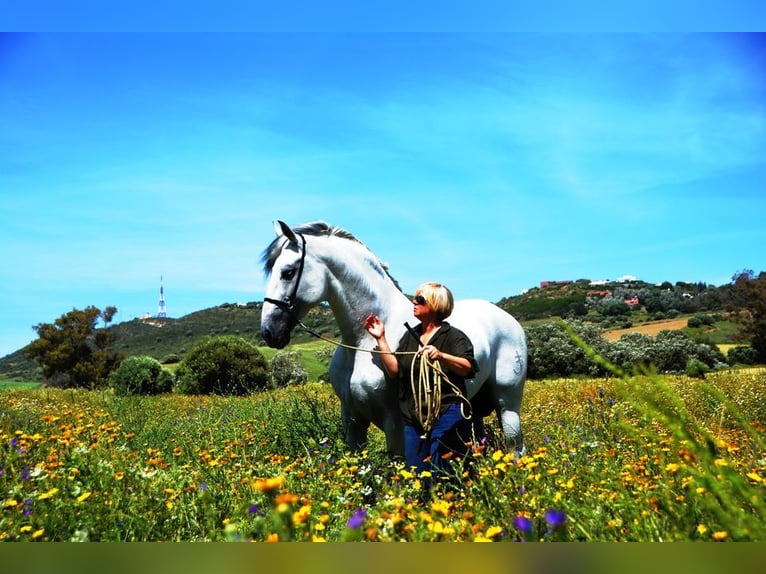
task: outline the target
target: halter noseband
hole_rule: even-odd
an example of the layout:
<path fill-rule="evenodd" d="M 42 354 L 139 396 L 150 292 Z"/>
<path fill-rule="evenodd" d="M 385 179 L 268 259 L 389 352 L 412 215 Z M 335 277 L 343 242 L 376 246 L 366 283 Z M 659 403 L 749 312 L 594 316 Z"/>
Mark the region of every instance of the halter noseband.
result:
<path fill-rule="evenodd" d="M 306 254 L 306 241 L 304 235 L 300 233 L 296 233 L 302 240 L 301 249 L 301 256 L 297 274 L 291 294 L 287 296 L 284 300 L 278 300 L 266 297 L 264 298 L 264 302 L 270 303 L 297 319 L 295 303 L 297 298 L 297 293 L 304 269 L 304 265 Z"/>

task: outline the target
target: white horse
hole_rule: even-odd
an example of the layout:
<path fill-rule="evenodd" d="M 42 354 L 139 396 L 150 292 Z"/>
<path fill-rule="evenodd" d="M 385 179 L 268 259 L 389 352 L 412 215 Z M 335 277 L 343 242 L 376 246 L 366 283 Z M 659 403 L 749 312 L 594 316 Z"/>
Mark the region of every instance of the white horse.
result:
<path fill-rule="evenodd" d="M 313 222 L 291 229 L 280 220 L 276 238 L 264 251 L 262 257 L 268 282 L 262 310 L 261 333 L 268 346 L 282 349 L 289 343 L 292 330 L 311 308 L 322 302 L 328 302 L 340 329 L 342 346 L 337 347 L 330 364 L 329 377 L 341 404 L 341 414 L 347 446 L 354 451 L 364 447 L 370 422 L 385 432 L 388 452 L 398 455 L 403 454 L 403 428 L 396 385 L 385 380 L 379 355 L 373 352 L 375 341 L 364 328 L 364 318 L 371 313 L 379 315 L 386 325 L 388 340 L 395 344 L 405 332 L 405 322 L 415 325 L 412 302 L 399 288 L 379 259 L 349 232 L 322 222 Z M 453 312 L 447 321 L 464 332 L 472 342 L 479 369 L 475 378 L 465 381 L 474 414 L 482 418 L 496 411 L 507 447 L 523 454 L 524 448 L 520 412 L 528 358 L 526 336 L 516 319 L 493 304 L 482 299 L 456 301 Z"/>

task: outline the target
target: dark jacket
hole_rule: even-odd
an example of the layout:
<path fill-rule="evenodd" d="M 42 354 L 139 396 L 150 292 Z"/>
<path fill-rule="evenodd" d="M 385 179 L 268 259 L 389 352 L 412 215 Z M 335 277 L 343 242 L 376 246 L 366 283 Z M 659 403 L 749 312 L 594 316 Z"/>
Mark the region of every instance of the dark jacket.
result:
<path fill-rule="evenodd" d="M 474 377 L 478 368 L 475 358 L 471 341 L 462 331 L 452 326 L 447 322 L 443 322 L 439 329 L 434 334 L 428 343 L 444 353 L 468 359 L 472 367 L 471 371 L 465 378 L 441 366 L 451 382 L 459 390 L 463 397 L 467 397 L 465 379 Z M 418 377 L 421 357 L 411 354 L 396 355 L 398 363 L 398 378 L 400 407 L 404 421 L 411 425 L 417 425 L 414 396 L 412 391 L 411 376 L 412 360 L 416 361 L 414 375 Z M 397 345 L 397 352 L 416 352 L 420 345 L 419 337 L 422 333 L 422 325 L 418 324 L 414 329 L 418 336 L 417 338 L 407 330 Z M 455 390 L 443 380 L 441 387 L 442 399 L 439 415 L 443 413 L 449 405 L 462 402 Z"/>

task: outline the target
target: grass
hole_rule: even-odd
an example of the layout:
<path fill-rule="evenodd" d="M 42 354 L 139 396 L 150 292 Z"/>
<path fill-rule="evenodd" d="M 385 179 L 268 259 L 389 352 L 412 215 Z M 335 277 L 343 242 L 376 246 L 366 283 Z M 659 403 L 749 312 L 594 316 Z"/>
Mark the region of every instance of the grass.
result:
<path fill-rule="evenodd" d="M 518 458 L 498 447 L 497 436 L 477 448 L 472 466 L 465 468 L 458 462 L 454 479 L 425 492 L 423 480 L 383 454 L 383 434 L 373 430 L 368 450 L 353 455 L 344 449 L 338 403 L 329 386 L 316 383 L 243 397 L 115 397 L 111 392 L 17 388 L 0 394 L 0 540 L 68 541 L 378 540 L 385 541 L 469 540 L 476 541 L 564 540 L 595 541 L 766 540 L 764 425 L 766 410 L 763 375 L 731 372 L 710 374 L 707 381 L 649 375 L 605 380 L 564 379 L 528 382 L 523 417 L 529 450 Z"/>
<path fill-rule="evenodd" d="M 4 390 L 13 389 L 24 389 L 22 388 L 30 389 L 37 388 L 41 386 L 40 382 L 19 381 L 11 380 L 0 380 L 0 392 Z"/>

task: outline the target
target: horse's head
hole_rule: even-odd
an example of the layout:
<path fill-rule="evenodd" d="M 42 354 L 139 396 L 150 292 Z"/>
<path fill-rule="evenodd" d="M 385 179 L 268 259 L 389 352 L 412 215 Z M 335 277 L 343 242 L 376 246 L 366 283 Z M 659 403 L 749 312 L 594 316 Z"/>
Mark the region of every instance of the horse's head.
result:
<path fill-rule="evenodd" d="M 265 341 L 270 347 L 283 348 L 289 343 L 292 329 L 307 312 L 325 298 L 324 287 L 324 271 L 307 249 L 306 237 L 298 230 L 293 230 L 280 220 L 277 237 L 263 253 L 265 271 L 269 278 L 267 285 L 261 319 L 261 332 Z"/>

